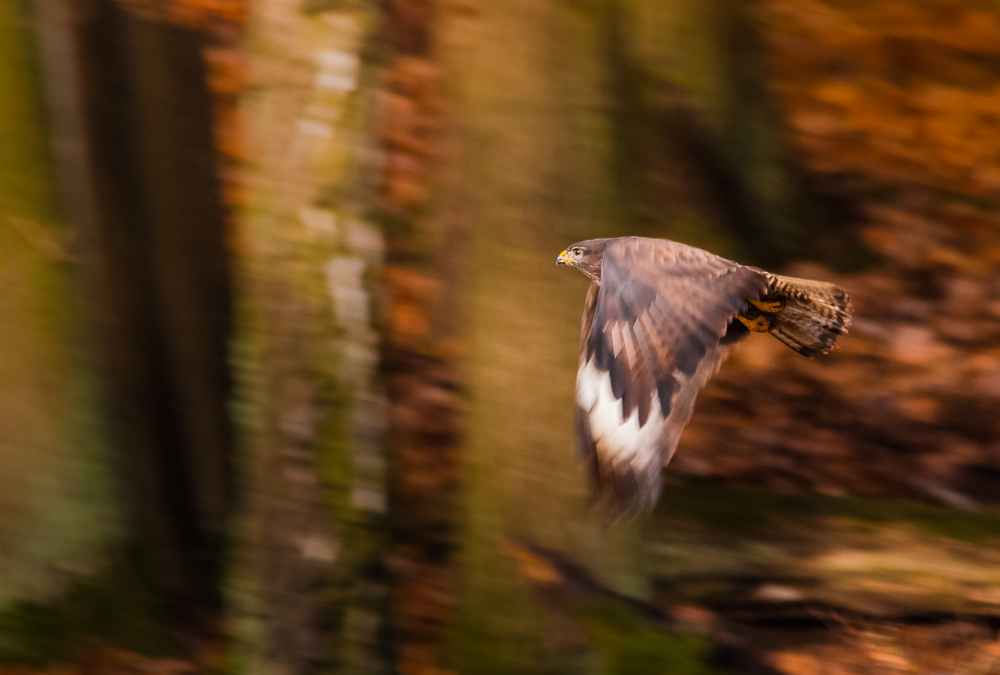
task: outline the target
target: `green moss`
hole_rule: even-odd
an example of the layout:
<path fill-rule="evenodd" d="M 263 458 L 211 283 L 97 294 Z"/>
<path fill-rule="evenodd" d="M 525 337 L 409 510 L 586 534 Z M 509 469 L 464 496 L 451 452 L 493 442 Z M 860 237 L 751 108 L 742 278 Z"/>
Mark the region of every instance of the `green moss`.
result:
<path fill-rule="evenodd" d="M 581 660 L 570 655 L 550 653 L 543 645 L 545 628 L 539 623 L 537 627 L 540 632 L 506 644 L 498 641 L 498 635 L 486 629 L 481 616 L 466 616 L 464 621 L 458 621 L 450 636 L 450 653 L 460 671 L 499 675 L 511 673 L 560 673 L 597 672 L 608 675 L 632 675 L 639 672 L 645 675 L 708 675 L 719 672 L 708 663 L 712 652 L 712 643 L 700 636 L 656 631 L 647 620 L 617 601 L 598 601 L 580 606 L 578 615 L 571 617 L 579 622 L 590 648 L 586 657 Z M 526 616 L 522 615 L 520 620 L 524 629 Z"/>
<path fill-rule="evenodd" d="M 65 658 L 69 637 L 62 613 L 57 605 L 30 601 L 18 601 L 0 614 L 0 663 L 9 664 L 13 663 L 29 665 L 35 667 L 46 667 L 51 661 Z"/>
<path fill-rule="evenodd" d="M 715 531 L 735 533 L 765 529 L 773 526 L 807 524 L 830 518 L 850 518 L 869 523 L 882 524 L 905 522 L 946 537 L 973 542 L 1000 536 L 1000 513 L 990 512 L 974 513 L 906 500 L 885 500 L 835 497 L 815 494 L 781 494 L 752 489 L 736 489 L 693 482 L 686 485 L 667 489 L 657 511 L 660 517 L 691 519 L 709 526 Z"/>
<path fill-rule="evenodd" d="M 110 645 L 134 652 L 154 656 L 171 655 L 173 651 L 166 624 L 159 602 L 137 572 L 137 567 L 124 556 L 118 556 L 116 562 L 100 575 L 71 581 L 61 595 L 49 601 L 19 600 L 0 610 L 0 664 L 21 664 L 42 668 L 54 662 L 72 658 L 84 646 L 96 643 Z"/>
<path fill-rule="evenodd" d="M 628 675 L 639 673 L 646 675 L 706 675 L 719 672 L 706 663 L 711 651 L 711 645 L 705 638 L 695 635 L 665 633 L 654 630 L 647 621 L 619 603 L 603 602 L 593 605 L 585 610 L 588 636 L 594 645 L 606 655 L 606 674 L 611 675 Z"/>
<path fill-rule="evenodd" d="M 509 634 L 499 634 L 493 625 L 487 626 L 483 619 L 483 614 L 471 613 L 453 622 L 447 637 L 447 652 L 449 660 L 456 665 L 459 672 L 486 675 L 516 675 L 543 671 L 540 665 L 542 661 L 538 645 L 533 640 L 512 638 Z"/>
<path fill-rule="evenodd" d="M 644 631 L 623 640 L 612 652 L 609 659 L 608 672 L 617 675 L 631 675 L 637 673 L 648 675 L 697 675 L 718 672 L 704 663 L 708 647 L 705 642 L 690 636 L 665 635 L 649 631 Z"/>

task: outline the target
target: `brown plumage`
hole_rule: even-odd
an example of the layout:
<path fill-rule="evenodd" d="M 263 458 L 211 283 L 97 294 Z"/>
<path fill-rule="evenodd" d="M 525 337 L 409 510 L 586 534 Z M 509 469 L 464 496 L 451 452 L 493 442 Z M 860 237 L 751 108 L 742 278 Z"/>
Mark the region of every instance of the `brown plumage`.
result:
<path fill-rule="evenodd" d="M 582 241 L 568 247 L 556 261 L 577 268 L 591 279 L 582 322 L 581 355 L 577 381 L 576 437 L 580 458 L 591 462 L 597 495 L 616 515 L 652 509 L 660 495 L 662 467 L 672 458 L 682 430 L 691 417 L 697 392 L 719 368 L 730 345 L 751 331 L 768 332 L 799 353 L 809 356 L 827 353 L 850 325 L 850 299 L 845 291 L 831 283 L 777 276 L 757 268 L 744 266 L 699 249 L 668 240 L 628 237 Z"/>

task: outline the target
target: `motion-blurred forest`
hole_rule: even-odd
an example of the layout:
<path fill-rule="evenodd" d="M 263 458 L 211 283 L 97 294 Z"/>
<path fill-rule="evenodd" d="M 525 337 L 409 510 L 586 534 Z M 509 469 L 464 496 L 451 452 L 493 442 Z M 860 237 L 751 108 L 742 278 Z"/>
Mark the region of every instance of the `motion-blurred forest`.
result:
<path fill-rule="evenodd" d="M 0 0 L 0 675 L 179 675 L 194 673 L 608 674 L 1000 674 L 1000 5 L 994 0 L 141 0 Z M 701 394 L 653 515 L 612 523 L 589 502 L 586 471 L 574 462 L 572 413 L 585 277 L 554 265 L 556 254 L 574 240 L 627 234 L 671 238 L 780 273 L 836 281 L 854 296 L 854 326 L 830 356 L 806 360 L 764 335 L 745 339 Z"/>

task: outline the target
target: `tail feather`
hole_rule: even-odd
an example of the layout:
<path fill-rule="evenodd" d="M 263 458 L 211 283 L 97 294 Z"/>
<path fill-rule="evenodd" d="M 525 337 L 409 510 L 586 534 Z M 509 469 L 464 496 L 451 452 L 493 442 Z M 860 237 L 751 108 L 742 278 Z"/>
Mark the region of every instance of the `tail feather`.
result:
<path fill-rule="evenodd" d="M 774 321 L 769 332 L 782 342 L 797 352 L 809 357 L 828 353 L 834 346 L 839 336 L 847 333 L 851 323 L 852 310 L 850 296 L 840 287 L 832 283 L 774 275 L 768 274 L 768 287 L 762 300 L 784 300 L 785 308 L 774 315 Z"/>

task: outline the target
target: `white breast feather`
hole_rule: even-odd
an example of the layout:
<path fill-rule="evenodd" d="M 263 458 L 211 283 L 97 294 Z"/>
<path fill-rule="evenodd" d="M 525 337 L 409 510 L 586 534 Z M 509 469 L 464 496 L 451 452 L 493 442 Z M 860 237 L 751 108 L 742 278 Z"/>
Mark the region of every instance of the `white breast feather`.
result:
<path fill-rule="evenodd" d="M 665 421 L 661 411 L 658 394 L 654 391 L 650 414 L 645 423 L 640 426 L 638 409 L 634 410 L 627 420 L 623 419 L 622 401 L 615 398 L 612 390 L 610 374 L 599 370 L 592 359 L 580 366 L 577 379 L 577 401 L 580 407 L 588 413 L 591 433 L 602 461 L 618 464 L 628 462 L 638 474 L 661 461 L 659 447 Z"/>
<path fill-rule="evenodd" d="M 651 463 L 668 463 L 676 449 L 681 432 L 691 418 L 696 397 L 700 389 L 717 370 L 729 349 L 719 346 L 708 350 L 691 378 L 676 369 L 673 376 L 678 386 L 672 402 L 670 416 L 663 418 L 658 393 L 653 390 L 650 414 L 645 424 L 640 426 L 638 409 L 634 410 L 627 420 L 623 419 L 623 402 L 615 397 L 612 390 L 610 374 L 597 368 L 593 359 L 581 363 L 577 379 L 577 403 L 587 413 L 591 432 L 601 461 L 616 464 L 629 463 L 639 475 L 646 469 L 652 469 Z"/>

